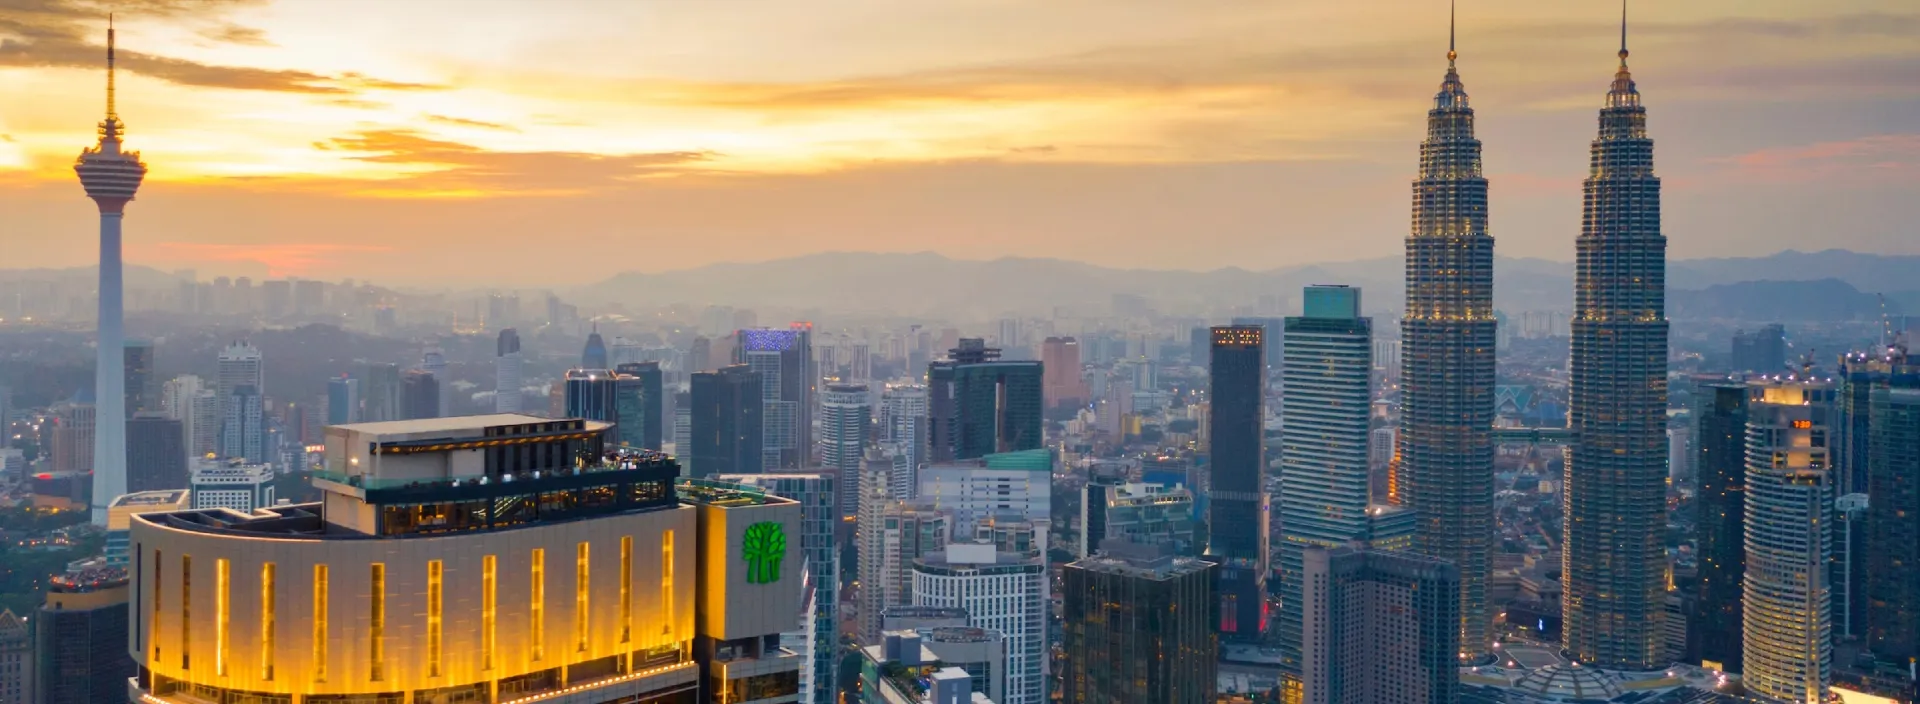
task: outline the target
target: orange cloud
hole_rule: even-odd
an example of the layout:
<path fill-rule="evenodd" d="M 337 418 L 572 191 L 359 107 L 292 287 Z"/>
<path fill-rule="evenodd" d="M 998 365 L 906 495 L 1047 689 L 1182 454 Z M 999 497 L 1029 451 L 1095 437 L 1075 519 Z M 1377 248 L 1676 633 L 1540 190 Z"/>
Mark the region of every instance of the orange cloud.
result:
<path fill-rule="evenodd" d="M 1862 178 L 1879 179 L 1920 176 L 1920 134 L 1886 134 L 1841 141 L 1830 141 L 1796 146 L 1768 148 L 1713 160 L 1727 168 L 1737 177 L 1772 183 L 1799 183 L 1845 178 Z"/>

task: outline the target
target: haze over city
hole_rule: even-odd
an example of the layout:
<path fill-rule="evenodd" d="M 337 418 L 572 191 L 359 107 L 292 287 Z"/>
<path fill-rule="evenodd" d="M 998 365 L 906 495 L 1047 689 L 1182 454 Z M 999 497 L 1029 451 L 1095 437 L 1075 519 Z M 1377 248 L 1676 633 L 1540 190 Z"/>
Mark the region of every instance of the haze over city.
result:
<path fill-rule="evenodd" d="M 0 205 L 7 267 L 78 267 L 96 254 L 68 166 L 100 112 L 99 67 L 107 11 L 119 13 L 121 105 L 129 142 L 155 163 L 127 240 L 128 262 L 161 268 L 418 284 L 567 285 L 614 275 L 835 251 L 936 252 L 957 258 L 1052 257 L 1125 268 L 1270 268 L 1394 255 L 1405 235 L 1406 166 L 1446 43 L 1444 5 L 1390 0 L 1334 3 L 1114 0 L 1047 2 L 551 2 L 535 13 L 516 2 L 234 2 L 25 0 L 0 13 L 0 123 Z M 1905 3 L 1702 0 L 1637 7 L 1633 57 L 1653 101 L 1674 258 L 1840 247 L 1877 253 L 1920 253 L 1912 232 L 1920 170 L 1920 7 Z M 1587 144 L 1612 55 L 1591 50 L 1617 31 L 1618 9 L 1607 3 L 1487 1 L 1460 6 L 1459 59 L 1481 121 L 1499 255 L 1571 261 Z M 527 250 L 599 249 L 562 267 L 526 265 Z"/>

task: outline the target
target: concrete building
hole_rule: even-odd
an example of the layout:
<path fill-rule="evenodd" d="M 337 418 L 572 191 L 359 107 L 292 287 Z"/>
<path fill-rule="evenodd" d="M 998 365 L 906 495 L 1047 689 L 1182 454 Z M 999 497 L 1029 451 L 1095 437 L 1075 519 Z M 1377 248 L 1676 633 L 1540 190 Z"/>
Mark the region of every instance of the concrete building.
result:
<path fill-rule="evenodd" d="M 223 406 L 225 410 L 220 427 L 218 453 L 221 458 L 241 460 L 251 463 L 263 463 L 268 461 L 266 418 L 264 408 L 265 400 L 256 387 L 243 385 L 232 388 L 231 397 L 225 399 Z"/>
<path fill-rule="evenodd" d="M 129 566 L 131 549 L 129 539 L 131 518 L 134 514 L 151 511 L 173 511 L 191 508 L 190 491 L 184 487 L 179 489 L 137 492 L 117 497 L 110 505 L 103 555 L 106 565 L 124 569 Z"/>
<path fill-rule="evenodd" d="M 1103 541 L 1101 553 L 1066 565 L 1063 576 L 1063 619 L 1067 657 L 1062 701 L 1072 704 L 1102 704 L 1142 701 L 1171 704 L 1212 704 L 1215 700 L 1219 641 L 1209 614 L 1214 599 L 1213 564 L 1197 559 L 1176 556 L 1169 543 L 1133 543 L 1121 537 Z"/>
<path fill-rule="evenodd" d="M 1785 382 L 1759 386 L 1750 407 L 1746 438 L 1746 483 L 1743 683 L 1749 692 L 1777 701 L 1818 704 L 1828 702 L 1833 666 L 1831 594 L 1829 572 L 1833 548 L 1833 513 L 1835 490 L 1828 445 L 1832 408 L 1832 389 L 1807 383 Z"/>
<path fill-rule="evenodd" d="M 205 381 L 195 375 L 180 375 L 162 385 L 163 412 L 170 418 L 181 422 L 186 454 L 189 459 L 202 457 L 210 452 L 214 452 L 220 420 L 218 402 L 213 390 L 205 388 Z"/>
<path fill-rule="evenodd" d="M 883 392 L 878 421 L 878 435 L 881 445 L 886 446 L 897 461 L 899 470 L 889 475 L 889 485 L 896 500 L 910 500 L 917 489 L 917 470 L 927 461 L 929 442 L 928 434 L 930 410 L 927 386 L 914 384 L 889 384 Z"/>
<path fill-rule="evenodd" d="M 883 628 L 882 615 L 890 608 L 915 604 L 913 569 L 915 561 L 943 550 L 955 534 L 949 517 L 944 513 L 889 500 L 883 495 L 876 496 L 869 494 L 858 523 L 860 598 L 859 607 L 859 637 L 862 643 L 877 643 Z"/>
<path fill-rule="evenodd" d="M 275 505 L 274 470 L 270 465 L 245 462 L 241 460 L 203 459 L 193 467 L 189 480 L 193 507 L 199 509 L 222 507 L 244 512 Z"/>
<path fill-rule="evenodd" d="M 0 702 L 18 702 L 29 704 L 36 701 L 33 678 L 36 667 L 34 659 L 34 643 L 28 621 L 9 610 L 0 609 Z"/>
<path fill-rule="evenodd" d="M 964 668 L 946 661 L 924 644 L 921 634 L 909 631 L 887 633 L 880 644 L 860 648 L 862 684 L 858 704 L 992 704 L 995 700 L 975 687 L 977 676 Z"/>
<path fill-rule="evenodd" d="M 830 704 L 836 701 L 838 691 L 839 615 L 841 568 L 840 562 L 841 550 L 836 535 L 842 517 L 837 507 L 838 493 L 835 475 L 830 473 L 784 473 L 717 475 L 714 480 L 762 490 L 770 494 L 795 501 L 801 508 L 800 548 L 804 553 L 814 605 L 809 623 L 803 623 L 805 651 L 812 663 L 805 679 L 810 685 L 801 701 L 816 704 Z"/>
<path fill-rule="evenodd" d="M 1080 345 L 1075 337 L 1047 337 L 1043 342 L 1041 360 L 1045 370 L 1043 377 L 1045 406 L 1049 409 L 1084 407 L 1092 399 L 1083 375 Z"/>
<path fill-rule="evenodd" d="M 1177 555 L 1197 555 L 1197 546 L 1194 541 L 1194 495 L 1185 486 L 1142 483 L 1117 484 L 1090 482 L 1083 490 L 1075 553 L 1082 558 L 1095 555 L 1105 539 L 1118 538 L 1144 543 L 1168 542 Z"/>
<path fill-rule="evenodd" d="M 1309 704 L 1360 704 L 1374 702 L 1405 702 L 1417 704 L 1444 704 L 1459 701 L 1458 637 L 1459 573 L 1451 564 L 1409 553 L 1370 551 L 1345 547 L 1329 550 L 1313 546 L 1304 553 L 1304 614 L 1301 700 Z"/>
<path fill-rule="evenodd" d="M 1267 584 L 1271 569 L 1270 530 L 1270 501 L 1265 482 L 1266 466 L 1263 429 L 1266 385 L 1265 327 L 1247 325 L 1212 328 L 1208 425 L 1211 452 L 1207 558 L 1221 567 L 1217 576 L 1219 629 L 1224 639 L 1235 642 L 1261 642 L 1268 628 Z"/>
<path fill-rule="evenodd" d="M 322 502 L 241 512 L 223 508 L 137 515 L 133 520 L 135 633 L 117 643 L 140 667 L 131 688 L 122 674 L 116 693 L 144 704 L 167 704 L 219 700 L 383 701 L 724 702 L 798 702 L 801 656 L 777 647 L 779 632 L 793 628 L 803 593 L 803 556 L 786 542 L 802 529 L 799 504 L 759 492 L 676 481 L 677 466 L 662 454 L 605 447 L 606 423 L 504 414 L 328 427 L 326 467 L 314 474 Z"/>
<path fill-rule="evenodd" d="M 964 609 L 969 615 L 968 626 L 999 631 L 1007 636 L 1007 692 L 1002 704 L 1041 704 L 1048 701 L 1046 659 L 1048 651 L 1047 616 L 1049 597 L 1046 561 L 1038 556 L 1000 551 L 993 544 L 949 544 L 944 551 L 921 557 L 913 563 L 913 605 Z"/>
<path fill-rule="evenodd" d="M 970 535 L 981 521 L 994 516 L 1011 515 L 1042 523 L 1051 521 L 1053 452 L 1047 448 L 1016 452 L 989 454 L 976 459 L 933 463 L 921 469 L 917 500 L 920 504 L 951 514 L 956 535 Z"/>

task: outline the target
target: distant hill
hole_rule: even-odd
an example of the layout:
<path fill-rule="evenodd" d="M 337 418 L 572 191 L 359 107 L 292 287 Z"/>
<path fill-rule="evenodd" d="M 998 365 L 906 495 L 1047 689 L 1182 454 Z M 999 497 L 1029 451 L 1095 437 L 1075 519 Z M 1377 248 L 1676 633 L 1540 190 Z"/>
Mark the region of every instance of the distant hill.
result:
<path fill-rule="evenodd" d="M 1783 322 L 1856 320 L 1877 318 L 1881 312 L 1878 299 L 1874 294 L 1861 292 L 1849 283 L 1836 279 L 1822 279 L 1814 281 L 1751 281 L 1711 286 L 1700 290 L 1677 290 L 1671 292 L 1668 302 L 1668 316 L 1674 319 L 1716 318 L 1738 320 L 1770 320 Z"/>
<path fill-rule="evenodd" d="M 1166 312 L 1207 313 L 1277 295 L 1296 304 L 1300 289 L 1309 284 L 1338 283 L 1363 287 L 1369 311 L 1397 309 L 1403 294 L 1403 263 L 1398 257 L 1310 265 L 1262 271 L 1231 268 L 1205 272 L 1115 269 L 1053 259 L 1006 258 L 988 261 L 958 260 L 931 253 L 892 254 L 835 252 L 749 264 L 724 264 L 656 274 L 628 273 L 572 291 L 571 296 L 588 303 L 689 301 L 741 306 L 777 305 L 801 309 L 936 316 L 964 319 L 992 318 L 1010 312 L 1041 316 L 1060 308 L 1092 314 L 1106 311 L 1116 293 L 1141 296 Z M 1772 318 L 1763 302 L 1777 302 L 1782 313 L 1831 305 L 1831 310 L 1878 315 L 1872 293 L 1885 292 L 1896 302 L 1920 291 L 1920 257 L 1875 255 L 1833 250 L 1814 253 L 1788 251 L 1767 257 L 1678 260 L 1669 264 L 1668 280 L 1677 317 L 1736 317 L 1722 312 L 1738 309 L 1761 319 Z M 1546 260 L 1500 258 L 1495 267 L 1495 307 L 1506 311 L 1563 310 L 1572 307 L 1573 264 Z M 1825 282 L 1816 286 L 1792 286 L 1793 282 Z M 1743 289 L 1714 288 L 1751 282 Z"/>

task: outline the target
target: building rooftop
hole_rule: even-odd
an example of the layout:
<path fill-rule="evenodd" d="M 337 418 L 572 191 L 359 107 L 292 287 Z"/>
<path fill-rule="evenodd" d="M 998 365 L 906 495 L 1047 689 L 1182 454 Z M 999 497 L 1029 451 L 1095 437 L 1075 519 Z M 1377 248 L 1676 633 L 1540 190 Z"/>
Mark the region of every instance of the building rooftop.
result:
<path fill-rule="evenodd" d="M 188 491 L 184 489 L 139 492 L 121 495 L 113 500 L 108 508 L 153 507 L 179 506 L 186 503 Z"/>
<path fill-rule="evenodd" d="M 1163 543 L 1137 543 L 1118 538 L 1108 538 L 1100 547 L 1101 552 L 1071 563 L 1069 567 L 1102 573 L 1163 580 L 1203 571 L 1211 567 L 1211 563 L 1199 559 L 1174 555 L 1170 545 Z"/>
<path fill-rule="evenodd" d="M 476 430 L 487 427 L 544 423 L 552 422 L 556 419 L 513 413 L 498 413 L 494 414 L 345 424 L 330 426 L 355 432 L 383 435 L 401 435 L 421 433 L 447 433 L 465 430 Z M 597 425 L 609 428 L 612 424 L 588 422 L 590 427 Z"/>

